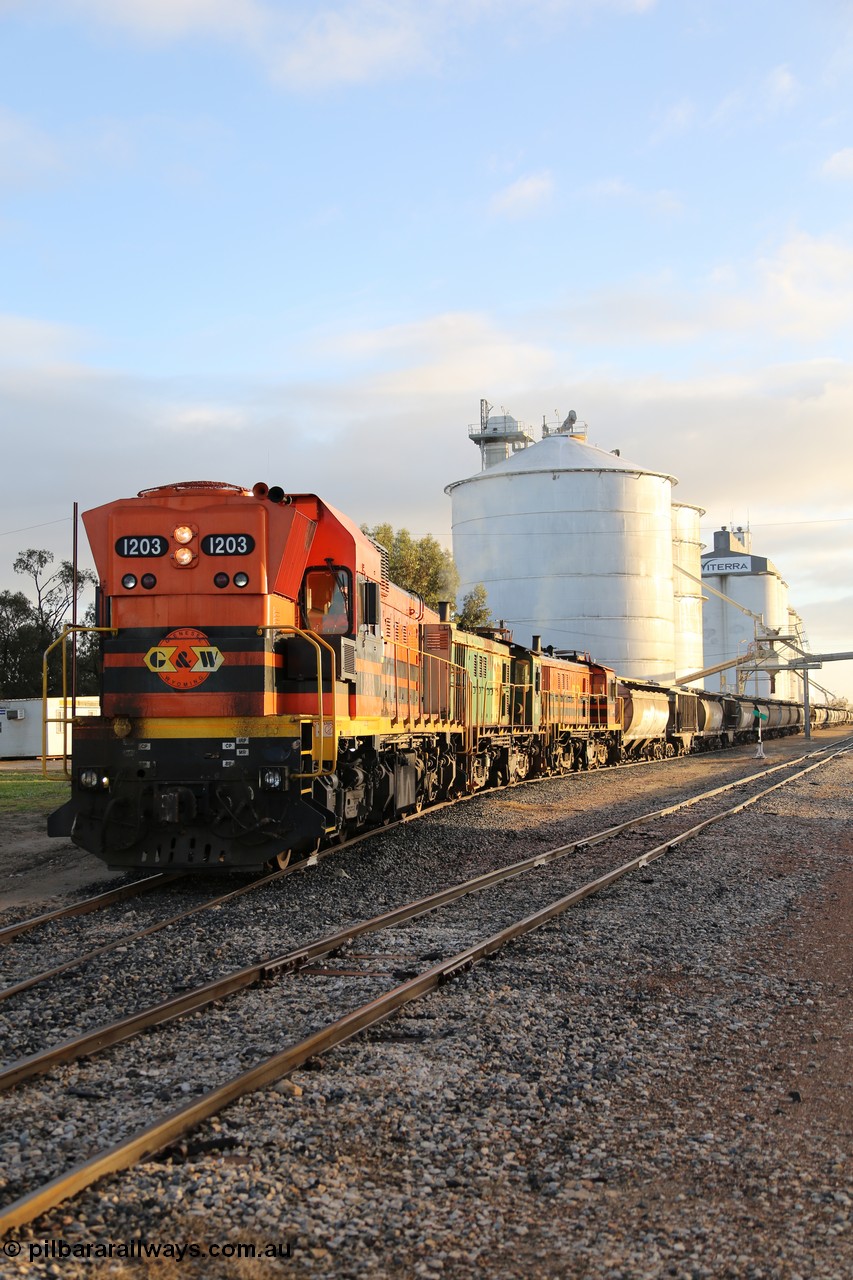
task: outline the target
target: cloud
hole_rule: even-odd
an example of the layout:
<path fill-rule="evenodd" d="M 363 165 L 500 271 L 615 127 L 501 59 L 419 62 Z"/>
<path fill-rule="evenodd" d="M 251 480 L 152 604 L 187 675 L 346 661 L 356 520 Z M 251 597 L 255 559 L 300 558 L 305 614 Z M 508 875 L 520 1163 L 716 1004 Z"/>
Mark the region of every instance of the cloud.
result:
<path fill-rule="evenodd" d="M 246 411 L 234 406 L 222 403 L 195 403 L 186 405 L 166 403 L 157 418 L 161 429 L 180 435 L 208 435 L 212 432 L 238 431 L 248 428 L 250 424 Z"/>
<path fill-rule="evenodd" d="M 853 246 L 833 237 L 817 237 L 804 233 L 798 233 L 781 246 L 775 255 L 758 260 L 759 294 L 754 300 L 744 299 L 742 307 L 743 319 L 749 321 L 750 315 L 779 333 L 807 338 L 825 338 L 853 322 Z"/>
<path fill-rule="evenodd" d="M 254 0 L 53 0 L 52 9 L 78 20 L 124 32 L 130 37 L 153 45 L 193 38 L 209 38 L 234 44 L 262 64 L 273 81 L 303 92 L 337 84 L 352 85 L 438 68 L 454 48 L 454 34 L 465 27 L 490 25 L 522 11 L 526 23 L 538 17 L 548 22 L 577 15 L 586 18 L 601 11 L 642 15 L 655 7 L 657 0 L 390 0 L 386 0 Z M 24 0 L 6 0 L 6 8 L 26 8 Z"/>
<path fill-rule="evenodd" d="M 364 372 L 365 388 L 383 397 L 421 397 L 437 393 L 466 396 L 478 401 L 484 386 L 499 384 L 509 390 L 514 385 L 523 385 L 552 371 L 553 354 L 547 346 L 524 340 L 497 325 L 489 317 L 475 313 L 447 313 L 419 322 L 342 336 L 336 344 L 338 351 L 348 358 L 378 366 L 379 372 Z"/>
<path fill-rule="evenodd" d="M 736 89 L 731 91 L 717 104 L 710 117 L 711 124 L 718 125 L 728 125 L 739 120 L 747 114 L 747 96 L 742 90 Z"/>
<path fill-rule="evenodd" d="M 526 8 L 535 11 L 541 11 L 546 14 L 579 12 L 583 14 L 614 10 L 618 12 L 643 14 L 657 7 L 658 0 L 526 0 Z M 506 0 L 504 7 L 511 6 L 516 0 Z M 473 0 L 475 6 L 479 0 Z M 483 0 L 488 5 L 490 0 Z"/>
<path fill-rule="evenodd" d="M 349 6 L 341 10 L 329 10 L 319 13 L 298 31 L 292 41 L 283 42 L 268 60 L 275 78 L 288 85 L 304 89 L 332 84 L 358 84 L 392 73 L 397 76 L 416 68 L 432 64 L 427 35 L 427 24 L 417 9 L 376 2 Z"/>
<path fill-rule="evenodd" d="M 643 209 L 650 212 L 669 216 L 682 214 L 683 210 L 683 203 L 668 190 L 644 191 L 619 178 L 611 178 L 588 184 L 578 193 L 583 197 L 595 200 L 606 200 Z"/>
<path fill-rule="evenodd" d="M 0 109 L 0 187 L 27 185 L 54 176 L 63 171 L 64 163 L 60 149 L 50 137 L 24 118 Z"/>
<path fill-rule="evenodd" d="M 800 90 L 798 82 L 786 65 L 780 65 L 772 70 L 764 79 L 760 95 L 767 109 L 771 112 L 786 108 L 794 103 L 800 96 Z"/>
<path fill-rule="evenodd" d="M 419 4 L 409 0 L 356 0 L 323 6 L 304 3 L 274 4 L 264 0 L 109 0 L 57 0 L 70 15 L 119 30 L 148 43 L 164 43 L 191 38 L 210 38 L 235 44 L 263 63 L 272 80 L 299 90 L 315 89 L 332 84 L 356 84 L 380 77 L 397 76 L 432 63 L 431 43 L 436 43 L 437 20 L 459 21 L 440 0 Z"/>
<path fill-rule="evenodd" d="M 123 119 L 107 117 L 85 122 L 64 121 L 56 125 L 54 134 L 49 134 L 30 121 L 0 109 L 0 195 L 10 190 L 72 185 L 84 180 L 126 173 L 146 159 L 153 178 L 174 187 L 196 186 L 205 179 L 213 165 L 220 163 L 223 151 L 234 144 L 231 127 L 202 114 L 190 117 L 149 112 Z M 184 163 L 186 155 L 192 155 L 192 164 Z"/>
<path fill-rule="evenodd" d="M 761 123 L 794 105 L 801 93 L 799 83 L 785 64 L 772 69 L 753 84 L 733 89 L 719 103 L 710 116 L 710 124 L 727 127 L 737 125 Z"/>
<path fill-rule="evenodd" d="M 526 217 L 539 211 L 550 202 L 554 189 L 553 175 L 547 170 L 517 180 L 493 196 L 489 206 L 492 214 L 516 219 Z"/>
<path fill-rule="evenodd" d="M 62 368 L 69 369 L 75 364 L 86 337 L 82 330 L 11 314 L 0 314 L 0 368 L 19 369 L 36 368 L 46 370 Z"/>
<path fill-rule="evenodd" d="M 205 34 L 223 38 L 235 37 L 251 41 L 260 40 L 273 19 L 273 9 L 257 0 L 119 0 L 60 0 L 60 5 L 73 15 L 78 15 L 95 23 L 121 28 L 144 39 L 173 40 L 192 34 Z"/>
<path fill-rule="evenodd" d="M 831 549 L 848 555 L 853 544 L 853 522 L 845 476 L 852 452 L 847 425 L 853 402 L 853 365 L 825 360 L 758 367 L 738 375 L 715 369 L 683 376 L 587 377 L 577 385 L 577 411 L 591 422 L 591 439 L 606 432 L 602 445 L 621 447 L 626 457 L 673 471 L 679 477 L 678 499 L 701 504 L 709 512 L 704 523 L 712 527 L 724 520 L 789 525 L 792 542 L 804 536 L 803 518 L 847 518 L 847 524 L 832 532 Z M 773 557 L 781 539 L 776 529 L 759 553 Z M 812 564 L 812 573 L 819 578 L 820 566 Z"/>
<path fill-rule="evenodd" d="M 848 147 L 835 152 L 827 159 L 822 167 L 823 174 L 831 178 L 842 179 L 853 179 L 853 147 Z"/>
<path fill-rule="evenodd" d="M 817 344 L 844 337 L 853 322 L 853 245 L 833 236 L 816 237 L 800 231 L 752 262 L 718 264 L 705 285 L 691 287 L 667 274 L 633 280 L 620 289 L 591 291 L 582 300 L 574 300 L 558 313 L 558 323 L 566 326 L 572 342 L 592 346 L 634 345 L 640 347 L 696 344 L 698 349 L 743 343 L 744 336 L 765 345 L 784 340 Z"/>
<path fill-rule="evenodd" d="M 678 102 L 673 104 L 659 115 L 657 123 L 650 138 L 651 145 L 657 145 L 671 138 L 683 135 L 689 131 L 696 119 L 696 105 L 688 99 L 682 99 Z"/>

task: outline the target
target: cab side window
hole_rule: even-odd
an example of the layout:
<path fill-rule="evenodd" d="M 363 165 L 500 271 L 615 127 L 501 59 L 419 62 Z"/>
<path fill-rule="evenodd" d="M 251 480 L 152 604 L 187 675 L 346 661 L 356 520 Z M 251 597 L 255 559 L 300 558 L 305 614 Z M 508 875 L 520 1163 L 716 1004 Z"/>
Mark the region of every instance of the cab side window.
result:
<path fill-rule="evenodd" d="M 321 635 L 345 635 L 351 631 L 350 600 L 350 581 L 348 571 L 339 567 L 307 570 L 303 583 L 303 615 L 305 626 Z"/>
<path fill-rule="evenodd" d="M 359 577 L 358 582 L 358 623 L 360 628 L 365 628 L 375 634 L 379 634 L 380 619 L 379 596 L 379 584 L 375 582 Z"/>

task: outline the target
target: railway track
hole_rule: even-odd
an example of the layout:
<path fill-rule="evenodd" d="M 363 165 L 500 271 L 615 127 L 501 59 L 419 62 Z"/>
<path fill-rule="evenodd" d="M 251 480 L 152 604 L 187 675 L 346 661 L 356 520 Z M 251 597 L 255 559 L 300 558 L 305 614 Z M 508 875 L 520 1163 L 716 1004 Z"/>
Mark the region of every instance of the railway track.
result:
<path fill-rule="evenodd" d="M 146 926 L 119 933 L 83 951 L 50 964 L 39 971 L 11 981 L 0 987 L 0 1003 L 61 975 L 72 971 L 205 912 L 215 910 L 227 903 L 307 869 L 333 854 L 369 839 L 379 831 L 387 832 L 451 805 L 506 791 L 555 781 L 550 775 L 477 793 L 432 806 L 381 827 L 361 832 L 345 842 L 327 846 L 309 857 L 284 868 L 253 879 L 239 886 L 158 918 Z M 111 906 L 191 878 L 183 873 L 163 873 L 117 887 L 103 893 L 9 925 L 0 930 L 0 945 L 6 945 L 38 928 L 102 911 Z M 777 769 L 785 769 L 830 749 L 823 747 L 771 768 L 766 768 L 753 775 L 757 781 Z M 621 766 L 619 770 L 653 767 L 662 762 L 638 762 Z M 582 779 L 587 773 L 565 775 L 565 780 Z M 730 785 L 746 785 L 749 779 L 739 779 Z M 105 930 L 112 931 L 112 922 L 104 921 Z"/>
<path fill-rule="evenodd" d="M 123 883 L 103 892 L 0 927 L 0 947 L 38 928 L 64 920 L 99 912 L 117 903 L 124 902 L 165 887 L 178 881 L 192 879 L 191 872 L 158 872 L 129 883 Z M 334 842 L 318 852 L 321 857 L 332 849 L 351 845 L 374 834 L 376 830 L 388 830 L 448 805 L 479 798 L 484 795 L 518 786 L 533 786 L 551 781 L 558 777 L 566 780 L 583 777 L 588 770 L 575 773 L 541 775 L 510 784 L 476 792 L 430 806 L 379 828 L 371 828 L 344 842 Z M 669 761 L 625 761 L 612 767 L 621 771 L 649 768 Z M 211 907 L 226 899 L 228 895 L 221 895 L 210 900 Z M 301 860 L 304 865 L 314 864 L 317 855 Z M 258 882 L 266 883 L 268 876 L 257 877 Z"/>
<path fill-rule="evenodd" d="M 132 943 L 153 935 L 203 912 L 212 910 L 282 878 L 299 868 L 295 867 L 280 870 L 198 903 L 180 912 L 174 913 L 147 926 L 119 936 L 12 984 L 0 990 L 0 1002 L 7 1000 L 53 978 L 127 946 Z M 76 914 L 73 910 L 63 911 L 56 917 L 49 913 L 42 920 L 69 918 Z"/>
<path fill-rule="evenodd" d="M 296 994 L 294 1008 L 309 1009 L 308 1025 L 322 1004 L 313 994 L 306 1003 L 305 978 L 353 989 L 367 982 L 376 989 L 367 1001 L 358 999 L 351 1008 L 320 1026 L 303 1026 L 301 1037 L 204 1091 L 201 1096 L 154 1122 L 124 1135 L 77 1166 L 24 1193 L 0 1216 L 0 1231 L 19 1227 L 111 1172 L 122 1169 L 170 1145 L 190 1129 L 246 1093 L 274 1082 L 317 1054 L 339 1045 L 524 935 L 638 869 L 647 866 L 692 837 L 834 759 L 850 747 L 846 743 L 830 752 L 824 750 L 707 791 L 453 886 L 336 932 L 214 982 L 11 1065 L 0 1077 L 0 1089 L 12 1089 L 37 1075 L 132 1038 L 144 1029 L 160 1026 L 223 1001 L 226 996 L 253 989 L 254 1002 L 245 1021 L 256 1026 L 262 994 L 274 1000 L 274 1021 L 297 1023 L 296 1014 L 283 1016 L 281 979 L 287 975 Z M 481 918 L 444 925 L 443 943 L 451 954 L 417 972 L 407 971 L 437 956 L 423 950 L 430 940 L 400 930 L 489 889 L 514 885 L 519 879 L 536 887 L 519 918 L 516 892 L 499 906 L 500 927 L 476 938 Z M 642 850 L 566 890 L 558 873 L 571 869 L 589 875 L 591 850 L 624 840 L 646 843 Z M 383 949 L 363 955 L 351 952 L 354 942 L 368 936 Z M 474 930 L 475 940 L 453 950 L 448 940 Z M 343 956 L 347 967 L 317 963 Z M 684 826 L 683 816 L 698 807 L 691 824 Z M 728 802 L 732 791 L 741 791 L 734 806 Z M 786 774 L 767 786 L 768 774 Z"/>
<path fill-rule="evenodd" d="M 126 902 L 179 881 L 190 879 L 189 872 L 159 872 L 128 883 L 124 883 L 84 899 L 74 901 L 42 913 L 0 926 L 0 947 L 5 946 L 17 938 L 50 924 L 96 913 L 116 904 Z M 484 793 L 479 792 L 433 806 L 387 825 L 392 828 L 448 804 L 476 798 Z M 554 774 L 529 779 L 517 785 L 530 786 L 553 780 Z M 640 761 L 623 763 L 619 767 L 623 769 L 639 768 L 660 762 Z M 374 833 L 374 828 L 344 842 L 349 846 Z M 228 896 L 222 895 L 210 900 L 210 905 L 216 905 Z M 315 862 L 316 857 L 303 860 L 307 866 Z M 266 883 L 267 877 L 257 877 L 262 882 Z M 560 775 L 567 778 L 581 775 Z M 336 842 L 335 847 L 342 847 L 341 842 Z M 503 790 L 509 788 L 499 787 L 494 790 Z M 329 853 L 328 847 L 320 852 Z"/>
<path fill-rule="evenodd" d="M 6 945 L 13 940 L 42 926 L 62 920 L 94 913 L 114 904 L 134 898 L 185 878 L 185 873 L 158 873 L 130 883 L 126 883 L 85 899 L 0 927 L 0 946 Z"/>

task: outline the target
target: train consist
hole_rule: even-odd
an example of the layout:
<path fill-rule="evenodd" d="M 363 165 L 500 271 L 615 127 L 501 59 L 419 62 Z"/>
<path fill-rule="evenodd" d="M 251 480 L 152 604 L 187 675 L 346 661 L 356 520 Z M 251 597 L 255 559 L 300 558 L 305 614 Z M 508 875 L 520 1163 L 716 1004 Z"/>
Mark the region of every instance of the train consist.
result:
<path fill-rule="evenodd" d="M 314 849 L 319 843 L 462 794 L 535 776 L 714 749 L 766 735 L 796 733 L 803 725 L 802 706 L 628 681 L 589 657 L 517 645 L 505 631 L 467 633 L 388 580 L 386 552 L 348 519 L 314 495 L 202 481 L 161 486 L 92 510 L 83 517 L 98 570 L 102 663 L 101 716 L 74 725 L 71 800 L 49 817 L 49 834 L 70 838 L 112 866 L 172 869 L 256 869 Z M 846 714 L 815 706 L 814 724 L 827 723 Z"/>

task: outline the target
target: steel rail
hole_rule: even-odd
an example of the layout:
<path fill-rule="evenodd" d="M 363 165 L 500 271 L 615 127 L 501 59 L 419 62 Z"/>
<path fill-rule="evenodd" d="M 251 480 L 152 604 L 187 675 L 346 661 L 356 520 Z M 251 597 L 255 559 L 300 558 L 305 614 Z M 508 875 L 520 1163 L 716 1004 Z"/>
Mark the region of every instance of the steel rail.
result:
<path fill-rule="evenodd" d="M 176 914 L 143 929 L 119 938 L 0 990 L 0 1003 L 26 991 L 39 984 L 92 961 L 121 947 L 140 940 L 194 915 L 314 865 L 334 853 L 341 851 L 382 832 L 388 832 L 399 826 L 464 800 L 470 800 L 531 783 L 552 781 L 562 776 L 585 776 L 579 775 L 552 775 L 547 778 L 536 778 L 466 795 L 454 800 L 440 802 L 416 813 L 403 815 L 396 821 L 358 833 L 348 841 L 319 850 L 308 857 L 232 891 L 209 900 L 184 912 Z M 733 786 L 743 785 L 754 779 L 785 768 L 790 768 L 813 755 L 826 751 L 827 746 L 728 784 L 703 794 L 707 797 Z"/>
<path fill-rule="evenodd" d="M 0 1216 L 0 1236 L 27 1223 L 111 1173 L 118 1172 L 159 1152 L 199 1124 L 246 1094 L 258 1090 L 289 1074 L 310 1058 L 342 1044 L 490 956 L 514 940 L 553 920 L 587 897 L 604 890 L 632 872 L 645 867 L 698 832 L 746 808 L 781 787 L 799 779 L 847 751 L 845 747 L 742 802 L 733 809 L 706 820 L 640 856 L 629 861 L 403 983 L 336 1020 L 298 1044 L 279 1051 L 195 1101 L 180 1108 L 10 1204 Z"/>
<path fill-rule="evenodd" d="M 0 945 L 4 945 L 16 937 L 49 922 L 95 912 L 114 903 L 138 896 L 171 882 L 184 878 L 189 873 L 181 872 L 159 873 L 115 888 L 76 902 L 0 928 Z"/>
<path fill-rule="evenodd" d="M 39 1052 L 19 1059 L 0 1071 L 0 1093 L 55 1067 L 90 1056 L 147 1030 L 178 1019 L 247 988 L 255 986 L 280 972 L 295 971 L 309 962 L 336 954 L 357 938 L 418 918 L 460 899 L 562 859 L 579 850 L 598 845 L 644 823 L 667 816 L 789 766 L 791 761 L 760 773 L 734 781 L 659 810 L 648 813 L 501 868 L 497 868 L 404 905 L 276 957 L 269 958 L 127 1016 Z M 816 751 L 800 758 L 796 763 L 822 753 Z"/>
<path fill-rule="evenodd" d="M 262 887 L 307 869 L 325 858 L 354 845 L 381 831 L 389 831 L 395 824 L 359 833 L 346 842 L 339 845 L 332 845 L 313 853 L 309 856 L 239 887 L 158 922 L 145 928 L 123 936 L 92 950 L 32 976 L 0 991 L 0 1003 L 41 983 L 85 964 L 118 948 L 140 940 L 195 915 Z M 407 815 L 407 820 L 421 815 Z"/>
<path fill-rule="evenodd" d="M 299 872 L 303 872 L 333 854 L 355 845 L 382 831 L 389 831 L 400 823 L 391 823 L 383 827 L 360 832 L 344 843 L 319 849 L 308 856 L 232 890 L 135 932 L 121 937 L 4 989 L 0 989 L 0 1002 L 19 994 L 44 981 L 87 963 L 118 948 L 146 937 L 194 915 Z M 411 814 L 400 821 L 408 821 L 423 815 Z M 185 873 L 174 873 L 180 879 Z"/>
<path fill-rule="evenodd" d="M 62 974 L 130 943 L 149 936 L 167 927 L 281 878 L 300 868 L 301 863 L 275 872 L 160 921 L 145 928 L 112 940 L 80 956 L 76 956 L 51 968 L 34 975 L 0 991 L 0 1003 L 51 978 Z"/>

